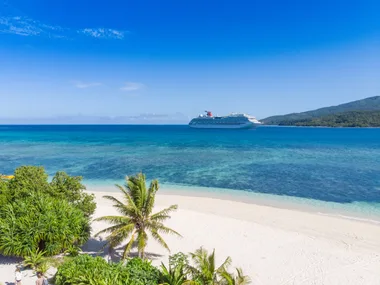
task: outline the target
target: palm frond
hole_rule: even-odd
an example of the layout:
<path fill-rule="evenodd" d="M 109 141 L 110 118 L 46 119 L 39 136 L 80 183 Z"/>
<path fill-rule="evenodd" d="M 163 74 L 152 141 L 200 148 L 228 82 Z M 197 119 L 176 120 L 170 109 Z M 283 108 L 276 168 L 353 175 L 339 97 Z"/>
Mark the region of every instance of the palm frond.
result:
<path fill-rule="evenodd" d="M 120 205 L 120 209 L 122 209 L 128 205 L 131 210 L 129 210 L 133 213 L 137 214 L 139 211 L 138 207 L 137 207 L 135 202 L 133 198 L 134 197 L 131 197 L 130 193 L 121 186 L 117 184 L 115 186 L 121 191 L 124 193 L 124 197 L 126 201 L 126 204 L 120 203 L 123 205 Z"/>
<path fill-rule="evenodd" d="M 128 217 L 122 216 L 102 216 L 104 217 L 99 217 L 93 220 L 96 221 L 105 221 L 114 224 L 124 224 L 132 222 L 130 221 L 132 220 Z"/>
<path fill-rule="evenodd" d="M 150 219 L 153 220 L 161 220 L 159 221 L 166 219 L 170 217 L 169 214 L 169 213 L 178 209 L 178 205 L 171 205 L 171 206 L 156 213 L 150 216 Z"/>
<path fill-rule="evenodd" d="M 225 261 L 222 264 L 217 270 L 218 271 L 222 271 L 223 269 L 227 270 L 230 265 L 231 265 L 232 261 L 231 257 L 227 257 Z"/>
<path fill-rule="evenodd" d="M 251 278 L 248 276 L 243 274 L 243 272 L 241 268 L 236 268 L 237 273 L 236 280 L 236 285 L 246 285 L 251 283 Z"/>
<path fill-rule="evenodd" d="M 116 186 L 122 193 L 123 191 L 124 196 L 129 196 L 129 194 L 127 190 L 125 188 L 118 184 L 115 184 L 115 188 Z"/>
<path fill-rule="evenodd" d="M 107 229 L 102 231 L 97 234 L 99 235 L 100 233 L 107 232 L 111 232 L 109 236 L 106 237 L 106 239 L 111 246 L 112 247 L 114 248 L 115 247 L 122 243 L 125 239 L 127 239 L 130 234 L 134 229 L 134 224 L 127 224 L 129 225 L 124 225 L 114 229 L 115 230 Z"/>
<path fill-rule="evenodd" d="M 153 180 L 150 185 L 148 189 L 147 197 L 145 205 L 145 209 L 146 215 L 151 215 L 151 213 L 152 213 L 155 201 L 155 195 L 159 188 L 158 180 Z"/>
<path fill-rule="evenodd" d="M 135 239 L 135 233 L 136 232 L 132 233 L 130 241 L 127 243 L 123 252 L 122 258 L 125 259 L 126 259 L 127 256 L 130 252 L 134 243 Z"/>
<path fill-rule="evenodd" d="M 127 225 L 124 224 L 119 224 L 112 226 L 104 229 L 100 231 L 95 234 L 95 237 L 97 237 L 102 234 L 105 233 L 111 233 L 116 231 L 125 226 Z"/>
<path fill-rule="evenodd" d="M 168 246 L 164 240 L 157 231 L 153 230 L 151 232 L 152 236 L 159 244 L 170 252 L 170 250 Z"/>
<path fill-rule="evenodd" d="M 213 273 L 214 271 L 215 273 L 215 248 L 212 253 L 208 256 L 206 260 L 207 260 L 207 265 L 208 271 Z"/>
<path fill-rule="evenodd" d="M 224 270 L 220 272 L 219 273 L 220 277 L 222 278 L 223 284 L 230 285 L 236 285 L 235 282 L 235 277 L 230 273 L 225 270 Z"/>
<path fill-rule="evenodd" d="M 103 198 L 114 202 L 115 204 L 113 205 L 119 205 L 121 206 L 125 204 L 121 202 L 121 201 L 114 197 L 109 195 L 104 195 Z"/>
<path fill-rule="evenodd" d="M 182 237 L 179 233 L 172 229 L 167 227 L 160 223 L 149 223 L 149 221 L 146 225 L 148 229 L 153 230 L 153 229 L 159 232 L 167 234 L 171 234 L 176 235 L 180 237 Z"/>
<path fill-rule="evenodd" d="M 143 209 L 145 198 L 146 200 L 146 190 L 145 179 L 145 175 L 141 173 L 140 173 L 135 176 L 127 177 L 126 180 L 126 185 L 128 189 L 130 197 L 132 198 L 137 208 L 142 209 Z"/>

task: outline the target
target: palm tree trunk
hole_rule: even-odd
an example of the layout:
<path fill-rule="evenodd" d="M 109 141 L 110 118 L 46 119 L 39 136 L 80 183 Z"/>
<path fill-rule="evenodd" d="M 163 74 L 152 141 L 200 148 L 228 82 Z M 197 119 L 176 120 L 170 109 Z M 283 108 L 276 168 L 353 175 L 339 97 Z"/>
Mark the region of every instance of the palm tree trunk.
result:
<path fill-rule="evenodd" d="M 145 254 L 144 249 L 140 249 L 142 250 L 138 250 L 138 257 L 142 259 L 146 258 L 145 257 Z"/>
<path fill-rule="evenodd" d="M 145 252 L 143 248 L 141 251 L 141 259 L 145 259 Z"/>

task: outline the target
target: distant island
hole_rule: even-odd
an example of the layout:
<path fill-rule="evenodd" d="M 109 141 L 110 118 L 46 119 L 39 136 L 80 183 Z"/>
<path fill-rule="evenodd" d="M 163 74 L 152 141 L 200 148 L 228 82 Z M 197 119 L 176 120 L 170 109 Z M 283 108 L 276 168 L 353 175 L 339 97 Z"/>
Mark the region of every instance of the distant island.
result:
<path fill-rule="evenodd" d="M 380 127 L 380 96 L 376 96 L 343 104 L 300 113 L 294 113 L 285 115 L 273 116 L 260 120 L 266 125 L 297 126 L 314 126 L 337 127 Z"/>

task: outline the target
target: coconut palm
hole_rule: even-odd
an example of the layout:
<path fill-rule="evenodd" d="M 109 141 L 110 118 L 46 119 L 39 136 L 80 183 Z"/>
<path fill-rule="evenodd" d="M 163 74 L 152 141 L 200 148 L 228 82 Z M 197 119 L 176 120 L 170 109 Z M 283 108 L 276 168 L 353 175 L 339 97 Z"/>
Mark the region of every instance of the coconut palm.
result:
<path fill-rule="evenodd" d="M 193 262 L 194 266 L 188 266 L 190 272 L 193 278 L 198 284 L 205 285 L 246 285 L 252 283 L 249 277 L 244 275 L 241 269 L 239 268 L 236 269 L 237 275 L 228 272 L 228 268 L 232 261 L 230 257 L 227 257 L 225 261 L 218 267 L 216 266 L 215 261 L 215 250 L 209 255 L 206 249 L 201 248 L 190 254 L 190 256 Z"/>
<path fill-rule="evenodd" d="M 231 264 L 231 258 L 227 257 L 225 261 L 218 267 L 216 266 L 215 261 L 215 250 L 210 254 L 208 254 L 208 251 L 202 248 L 196 250 L 194 253 L 190 253 L 190 256 L 193 262 L 194 266 L 190 266 L 189 268 L 194 280 L 203 285 L 216 285 L 220 284 L 220 275 L 222 272 L 226 272 L 226 268 Z"/>
<path fill-rule="evenodd" d="M 148 239 L 148 232 L 161 245 L 165 248 L 170 251 L 168 246 L 160 234 L 172 234 L 180 236 L 180 234 L 164 225 L 163 222 L 170 218 L 170 213 L 178 208 L 178 205 L 173 205 L 152 215 L 155 201 L 155 195 L 159 189 L 158 180 L 153 180 L 148 189 L 146 186 L 145 174 L 140 173 L 135 176 L 126 177 L 126 182 L 124 187 L 117 185 L 116 186 L 123 194 L 124 201 L 123 202 L 112 196 L 103 196 L 107 199 L 114 202 L 114 206 L 122 216 L 106 216 L 98 218 L 95 220 L 108 222 L 114 225 L 97 233 L 97 235 L 104 233 L 108 233 L 107 242 L 112 249 L 119 245 L 125 240 L 128 239 L 123 252 L 123 259 L 125 259 L 131 250 L 136 241 L 137 245 L 139 258 L 145 258 L 145 249 Z"/>

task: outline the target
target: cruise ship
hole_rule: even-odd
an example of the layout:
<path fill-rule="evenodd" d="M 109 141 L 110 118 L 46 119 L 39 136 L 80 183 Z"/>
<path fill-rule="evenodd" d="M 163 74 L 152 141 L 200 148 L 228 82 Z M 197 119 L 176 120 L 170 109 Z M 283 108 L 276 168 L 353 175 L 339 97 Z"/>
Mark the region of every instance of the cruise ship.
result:
<path fill-rule="evenodd" d="M 242 129 L 253 128 L 257 126 L 263 124 L 254 117 L 245 114 L 241 114 L 233 113 L 229 115 L 225 116 L 213 116 L 211 111 L 204 111 L 207 113 L 204 115 L 199 115 L 197 118 L 193 118 L 188 125 L 192 128 L 217 128 L 238 129 Z"/>

